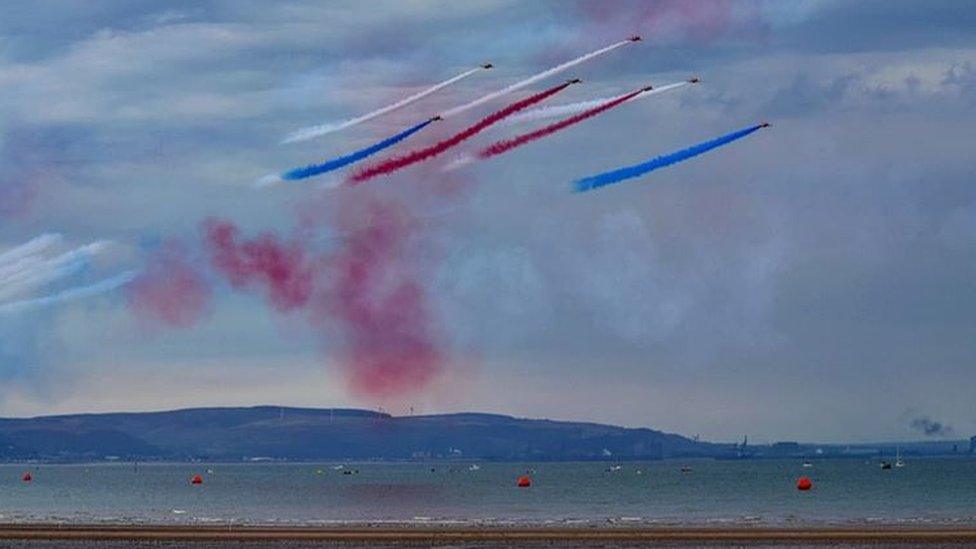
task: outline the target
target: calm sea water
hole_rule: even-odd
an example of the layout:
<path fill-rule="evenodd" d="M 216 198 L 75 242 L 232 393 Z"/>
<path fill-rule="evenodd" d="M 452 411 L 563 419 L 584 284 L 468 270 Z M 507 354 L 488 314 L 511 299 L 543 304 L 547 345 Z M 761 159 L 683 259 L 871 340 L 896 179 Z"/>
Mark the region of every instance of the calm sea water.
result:
<path fill-rule="evenodd" d="M 624 463 L 619 470 L 607 472 L 607 463 L 480 463 L 480 470 L 469 470 L 470 463 L 343 463 L 360 473 L 346 476 L 332 464 L 196 464 L 0 465 L 0 523 L 33 522 L 106 523 L 324 525 L 340 523 L 576 524 L 665 525 L 758 525 L 898 523 L 903 524 L 976 524 L 976 459 L 928 459 L 909 461 L 905 468 L 882 471 L 877 463 L 860 460 L 824 460 L 804 469 L 798 460 L 768 461 L 716 461 Z M 800 475 L 810 476 L 816 486 L 810 492 L 798 492 L 794 483 Z M 516 477 L 530 469 L 533 485 L 525 490 L 515 487 Z M 34 482 L 23 483 L 20 476 L 27 468 L 33 472 Z M 201 473 L 204 483 L 194 487 L 188 480 Z M 694 468 L 689 474 L 679 471 L 684 464 Z"/>

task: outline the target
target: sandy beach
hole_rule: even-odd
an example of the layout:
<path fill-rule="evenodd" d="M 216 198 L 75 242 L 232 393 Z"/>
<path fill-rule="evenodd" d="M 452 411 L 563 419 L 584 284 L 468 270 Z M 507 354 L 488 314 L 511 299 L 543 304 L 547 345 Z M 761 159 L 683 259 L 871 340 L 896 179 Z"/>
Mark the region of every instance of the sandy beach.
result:
<path fill-rule="evenodd" d="M 299 547 L 328 545 L 349 546 L 486 546 L 554 546 L 573 547 L 654 545 L 677 546 L 713 545 L 828 545 L 835 546 L 945 544 L 976 544 L 976 528 L 911 528 L 893 527 L 851 528 L 655 528 L 639 529 L 617 528 L 535 528 L 367 527 L 311 528 L 156 526 L 52 525 L 0 525 L 0 538 L 5 546 L 74 547 L 247 546 Z"/>

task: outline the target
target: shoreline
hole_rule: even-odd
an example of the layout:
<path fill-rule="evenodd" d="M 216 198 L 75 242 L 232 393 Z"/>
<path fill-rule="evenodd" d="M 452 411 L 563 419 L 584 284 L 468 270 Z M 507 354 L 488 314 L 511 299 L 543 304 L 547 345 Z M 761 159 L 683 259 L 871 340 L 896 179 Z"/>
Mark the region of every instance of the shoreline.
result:
<path fill-rule="evenodd" d="M 640 528 L 618 527 L 435 527 L 424 526 L 391 528 L 387 526 L 371 527 L 358 526 L 319 528 L 312 527 L 180 526 L 135 525 L 129 526 L 26 524 L 0 524 L 0 540 L 41 541 L 137 541 L 208 542 L 219 541 L 284 542 L 305 541 L 351 543 L 402 542 L 418 543 L 485 542 L 725 542 L 751 543 L 755 542 L 816 543 L 976 543 L 976 526 L 954 527 L 909 528 L 900 526 L 783 528 L 731 527 L 656 527 Z"/>

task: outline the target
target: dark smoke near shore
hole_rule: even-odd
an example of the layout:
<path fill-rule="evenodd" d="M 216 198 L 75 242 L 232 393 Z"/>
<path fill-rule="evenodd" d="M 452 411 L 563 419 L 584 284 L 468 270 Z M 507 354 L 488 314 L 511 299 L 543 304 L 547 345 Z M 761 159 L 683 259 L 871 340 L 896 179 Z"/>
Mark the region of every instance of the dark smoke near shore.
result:
<path fill-rule="evenodd" d="M 910 425 L 912 429 L 922 433 L 927 436 L 947 436 L 953 433 L 953 428 L 938 421 L 933 420 L 926 416 L 920 416 L 911 420 Z"/>

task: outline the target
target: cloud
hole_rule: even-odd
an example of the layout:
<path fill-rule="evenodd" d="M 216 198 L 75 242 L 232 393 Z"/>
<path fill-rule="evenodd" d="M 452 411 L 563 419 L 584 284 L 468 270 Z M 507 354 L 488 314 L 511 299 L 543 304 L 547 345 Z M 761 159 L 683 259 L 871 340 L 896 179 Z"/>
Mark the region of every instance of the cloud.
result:
<path fill-rule="evenodd" d="M 942 84 L 958 89 L 960 94 L 971 102 L 976 101 L 976 67 L 973 62 L 967 61 L 961 63 L 952 65 L 946 73 Z"/>
<path fill-rule="evenodd" d="M 174 239 L 190 244 L 184 261 L 204 279 L 216 275 L 196 259 L 199 225 L 205 218 L 233 219 L 243 242 L 270 230 L 281 245 L 326 230 L 330 239 L 301 241 L 315 260 L 362 249 L 349 235 L 371 224 L 370 198 L 388 201 L 420 227 L 375 255 L 387 275 L 346 289 L 379 308 L 403 285 L 422 298 L 424 328 L 445 357 L 438 380 L 414 398 L 423 404 L 659 425 L 712 438 L 769 437 L 848 440 L 903 437 L 904 422 L 891 423 L 897 401 L 936 401 L 958 431 L 975 429 L 967 387 L 973 386 L 976 241 L 971 143 L 976 46 L 971 11 L 954 2 L 825 2 L 603 3 L 598 14 L 582 3 L 443 2 L 328 3 L 174 2 L 162 9 L 131 2 L 102 2 L 94 9 L 40 1 L 15 4 L 0 21 L 1 222 L 4 242 L 12 247 L 43 233 L 63 233 L 65 249 L 108 238 L 126 249 L 153 250 Z M 319 388 L 323 399 L 355 403 L 342 369 L 357 341 L 383 347 L 341 314 L 303 309 L 282 315 L 261 300 L 218 284 L 194 329 L 166 330 L 146 339 L 116 293 L 6 317 L 0 324 L 0 361 L 11 379 L 36 374 L 52 380 L 47 395 L 6 401 L 4 413 L 107 407 L 109 401 L 137 407 L 123 387 L 174 363 L 186 392 L 167 392 L 168 403 L 261 402 L 272 371 L 322 385 L 302 388 L 294 402 L 310 403 Z M 356 150 L 431 114 L 599 46 L 640 24 L 652 29 L 643 43 L 578 69 L 584 85 L 567 91 L 566 102 L 609 96 L 637 85 L 703 77 L 701 86 L 653 101 L 635 102 L 494 162 L 466 168 L 460 182 L 417 169 L 374 188 L 322 195 L 298 183 L 254 192 L 255 177 Z M 767 135 L 582 200 L 565 192 L 573 177 L 639 161 L 766 118 L 774 124 Z M 378 108 L 484 60 L 496 63 L 490 72 L 394 114 L 312 144 L 278 147 L 277 138 L 310 120 L 340 119 Z M 154 253 L 122 258 L 99 255 L 98 264 L 22 297 L 38 298 L 155 264 Z M 109 366 L 124 369 L 126 382 L 112 380 L 116 400 L 98 387 Z M 200 309 L 178 302 L 165 315 L 186 326 Z M 309 302 L 339 290 L 323 268 Z M 428 144 L 464 125 L 460 120 L 414 137 Z M 251 280 L 245 287 L 265 298 L 264 282 Z M 457 362 L 479 362 L 483 367 L 460 373 Z M 471 373 L 465 389 L 445 380 Z M 359 320 L 389 320 L 385 309 Z M 435 389 L 442 382 L 451 396 L 439 401 Z M 289 399 L 285 384 L 273 397 Z M 317 219 L 306 228 L 303 211 Z M 232 383 L 233 399 L 220 391 Z"/>

